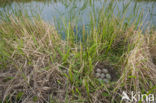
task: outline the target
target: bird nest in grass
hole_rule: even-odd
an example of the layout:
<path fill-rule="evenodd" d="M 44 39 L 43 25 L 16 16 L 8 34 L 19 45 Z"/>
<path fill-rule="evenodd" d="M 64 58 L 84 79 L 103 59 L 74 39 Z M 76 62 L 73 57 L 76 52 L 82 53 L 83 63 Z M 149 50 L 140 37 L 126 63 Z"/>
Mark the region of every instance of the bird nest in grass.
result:
<path fill-rule="evenodd" d="M 108 83 L 112 81 L 116 81 L 117 79 L 118 74 L 117 70 L 114 66 L 109 64 L 110 63 L 100 62 L 96 64 L 98 65 L 95 66 L 94 73 L 96 78 L 106 83 Z"/>

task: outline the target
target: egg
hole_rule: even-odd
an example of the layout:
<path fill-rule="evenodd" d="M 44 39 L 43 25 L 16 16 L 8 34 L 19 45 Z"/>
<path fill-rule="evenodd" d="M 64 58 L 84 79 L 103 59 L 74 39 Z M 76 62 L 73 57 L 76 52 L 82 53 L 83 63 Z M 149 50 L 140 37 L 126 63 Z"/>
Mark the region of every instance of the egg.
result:
<path fill-rule="evenodd" d="M 109 80 L 107 79 L 103 79 L 103 80 L 105 83 L 109 83 Z"/>
<path fill-rule="evenodd" d="M 100 73 L 96 73 L 96 76 L 97 78 L 100 77 Z"/>
<path fill-rule="evenodd" d="M 105 74 L 103 72 L 101 75 L 101 78 L 104 78 L 105 76 Z"/>
<path fill-rule="evenodd" d="M 97 73 L 101 73 L 101 69 L 98 68 L 96 71 Z"/>
<path fill-rule="evenodd" d="M 104 73 L 108 73 L 108 70 L 106 69 L 102 69 L 103 74 Z"/>
<path fill-rule="evenodd" d="M 111 79 L 111 75 L 110 74 L 106 74 L 106 78 L 109 79 Z"/>
<path fill-rule="evenodd" d="M 97 80 L 102 81 L 102 79 L 100 78 Z"/>

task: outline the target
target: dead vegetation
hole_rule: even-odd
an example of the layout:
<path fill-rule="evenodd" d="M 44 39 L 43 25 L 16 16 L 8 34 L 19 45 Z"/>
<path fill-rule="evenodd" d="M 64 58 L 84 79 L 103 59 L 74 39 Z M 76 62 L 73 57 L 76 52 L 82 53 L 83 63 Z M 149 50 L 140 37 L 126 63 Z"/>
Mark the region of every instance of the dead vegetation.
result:
<path fill-rule="evenodd" d="M 5 23 L 2 23 L 1 28 L 2 31 L 4 35 L 4 39 L 6 40 L 8 45 L 13 48 L 12 55 L 11 53 L 11 57 L 7 58 L 12 60 L 3 71 L 3 68 L 1 71 L 1 79 L 0 77 L 1 82 L 0 84 L 3 84 L 1 89 L 3 93 L 1 99 L 5 100 L 7 99 L 12 102 L 17 101 L 21 101 L 26 103 L 27 101 L 32 100 L 35 98 L 39 101 L 41 102 L 50 100 L 50 94 L 53 95 L 61 100 L 63 100 L 65 93 L 66 82 L 65 78 L 62 73 L 59 69 L 57 65 L 58 64 L 52 64 L 50 61 L 50 55 L 52 55 L 45 50 L 50 50 L 52 54 L 57 52 L 54 52 L 55 47 L 60 46 L 63 48 L 64 44 L 60 42 L 63 41 L 57 36 L 59 36 L 55 30 L 54 31 L 54 27 L 44 23 L 45 22 L 40 22 L 34 21 L 34 25 L 25 19 L 23 19 L 25 24 L 25 25 L 19 23 L 18 19 L 12 19 L 12 22 L 7 26 L 5 26 L 9 24 Z M 10 38 L 10 33 L 13 33 L 14 38 Z M 56 56 L 57 60 L 59 60 L 59 56 L 58 54 L 54 55 Z M 19 98 L 15 97 L 20 94 Z M 36 26 L 36 25 L 40 25 L 41 26 Z M 10 50 L 9 47 L 8 50 Z"/>
<path fill-rule="evenodd" d="M 145 93 L 151 93 L 156 94 L 155 89 L 153 88 L 156 84 L 156 66 L 153 62 L 152 59 L 153 55 L 152 52 L 149 51 L 154 48 L 150 48 L 151 42 L 149 42 L 152 38 L 150 40 L 146 38 L 150 35 L 143 35 L 142 36 L 141 31 L 136 31 L 132 37 L 131 38 L 131 44 L 135 46 L 134 47 L 131 51 L 130 50 L 126 56 L 126 59 L 123 64 L 125 65 L 123 66 L 121 76 L 117 83 L 118 84 L 115 90 L 119 90 L 120 92 L 118 93 L 122 93 L 123 89 L 125 91 L 127 91 L 127 93 L 131 93 L 129 92 L 134 91 L 137 93 L 137 91 L 142 91 Z M 121 84 L 124 84 L 122 87 Z M 153 46 L 153 41 L 152 44 Z"/>

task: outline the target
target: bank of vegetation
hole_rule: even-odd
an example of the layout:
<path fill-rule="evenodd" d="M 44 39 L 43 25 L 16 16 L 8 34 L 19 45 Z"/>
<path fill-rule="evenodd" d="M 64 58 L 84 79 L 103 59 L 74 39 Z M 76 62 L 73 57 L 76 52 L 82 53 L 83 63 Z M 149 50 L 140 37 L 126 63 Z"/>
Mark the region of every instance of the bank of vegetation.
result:
<path fill-rule="evenodd" d="M 47 23 L 41 19 L 37 18 L 32 19 L 22 16 L 19 17 L 13 16 L 8 17 L 7 20 L 1 20 L 0 29 L 0 93 L 1 91 L 0 100 L 7 103 L 18 102 L 22 102 L 26 103 L 31 102 L 37 102 L 44 103 L 42 102 L 59 103 L 75 103 L 79 102 L 86 103 L 112 103 L 121 101 L 121 96 L 123 91 L 129 92 L 134 91 L 139 91 L 144 94 L 149 93 L 155 94 L 156 88 L 156 54 L 155 56 L 156 48 L 156 32 L 153 30 L 142 32 L 142 27 L 141 23 L 133 22 L 124 23 L 124 16 L 122 19 L 114 16 L 112 12 L 108 8 L 106 13 L 101 11 L 97 22 L 93 16 L 90 16 L 91 20 L 89 26 L 89 30 L 85 30 L 85 25 L 81 27 L 82 32 L 81 36 L 74 31 L 76 27 L 72 22 L 65 25 L 65 36 L 63 37 L 58 31 L 55 26 Z M 109 82 L 104 82 L 103 80 L 96 78 L 96 74 L 95 72 L 98 67 L 109 69 L 108 70 L 112 78 Z"/>

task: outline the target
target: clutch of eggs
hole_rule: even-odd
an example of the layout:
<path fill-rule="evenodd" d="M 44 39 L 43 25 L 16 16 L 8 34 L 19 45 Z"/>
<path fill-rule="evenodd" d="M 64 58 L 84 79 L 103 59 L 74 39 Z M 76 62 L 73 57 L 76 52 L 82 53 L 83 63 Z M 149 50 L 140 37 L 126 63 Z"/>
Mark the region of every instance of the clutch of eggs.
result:
<path fill-rule="evenodd" d="M 97 73 L 95 74 L 96 78 L 98 78 L 100 80 L 102 80 L 107 83 L 111 80 L 111 76 L 108 71 L 108 70 L 104 68 L 104 69 L 97 68 L 95 72 Z"/>

